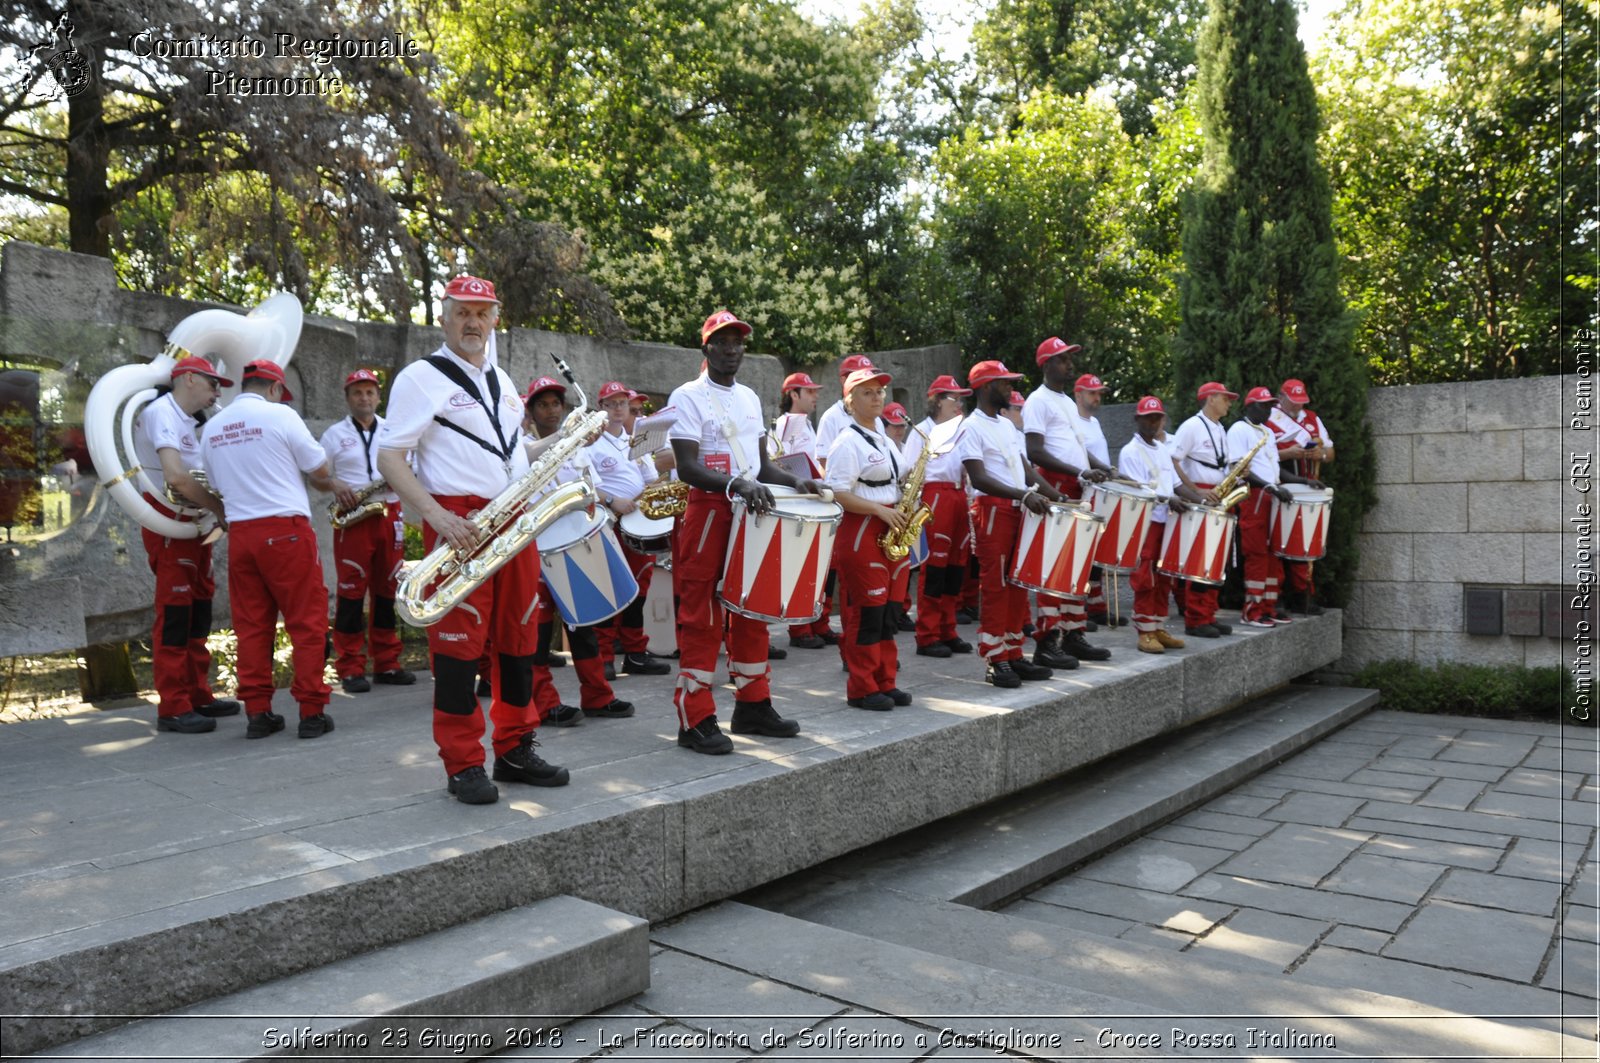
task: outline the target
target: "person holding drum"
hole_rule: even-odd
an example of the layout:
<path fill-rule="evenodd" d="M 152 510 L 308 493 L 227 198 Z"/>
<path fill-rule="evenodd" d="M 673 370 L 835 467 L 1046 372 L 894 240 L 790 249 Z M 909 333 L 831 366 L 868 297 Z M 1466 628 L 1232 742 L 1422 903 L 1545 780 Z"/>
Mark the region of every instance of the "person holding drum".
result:
<path fill-rule="evenodd" d="M 1268 495 L 1285 504 L 1295 501 L 1292 494 L 1280 485 L 1284 483 L 1302 484 L 1321 491 L 1322 482 L 1282 470 L 1275 444 L 1276 435 L 1266 422 L 1277 400 L 1267 387 L 1254 387 L 1245 397 L 1244 416 L 1227 431 L 1228 452 L 1243 457 L 1266 435 L 1269 444 L 1256 451 L 1243 476 L 1252 489 L 1238 509 L 1240 551 L 1243 556 L 1245 601 L 1240 621 L 1248 627 L 1269 628 L 1291 622 L 1291 618 L 1277 607 L 1282 564 L 1270 548 L 1269 531 L 1272 511 Z"/>
<path fill-rule="evenodd" d="M 680 478 L 690 489 L 686 512 L 678 519 L 678 543 L 689 548 L 675 556 L 674 572 L 679 601 L 677 614 L 680 672 L 674 698 L 679 720 L 679 746 L 711 755 L 731 753 L 733 743 L 719 728 L 711 685 L 726 622 L 730 674 L 737 689 L 730 727 L 734 733 L 790 738 L 801 731 L 798 723 L 782 718 L 773 708 L 770 696 L 767 629 L 762 622 L 726 612 L 716 596 L 734 520 L 733 496 L 739 496 L 750 514 L 771 514 L 776 504 L 767 483 L 815 493 L 821 487 L 813 480 L 799 480 L 771 462 L 767 453 L 763 414 L 757 394 L 736 379 L 752 328 L 725 309 L 711 314 L 700 328 L 707 373 L 675 390 L 669 403 L 679 414 L 669 432 Z"/>
<path fill-rule="evenodd" d="M 816 410 L 821 387 L 805 372 L 795 372 L 784 379 L 779 417 L 774 422 L 772 437 L 783 465 L 793 474 L 816 478 L 822 474 L 816 436 L 810 417 Z M 815 622 L 789 626 L 790 645 L 801 649 L 821 649 L 838 642 L 839 637 L 831 628 L 829 617 L 832 611 L 831 586 L 825 598 L 821 616 Z"/>
<path fill-rule="evenodd" d="M 979 561 L 983 591 L 980 608 L 978 650 L 988 664 L 987 681 L 998 687 L 1015 688 L 1024 680 L 1043 680 L 1053 676 L 1050 668 L 1023 658 L 1023 626 L 1028 620 L 1028 592 L 1008 579 L 1021 528 L 1020 506 L 1043 516 L 1049 509 L 1049 502 L 1064 502 L 1065 497 L 1022 460 L 1016 430 L 1001 414 L 1008 407 L 1014 381 L 1022 378 L 996 360 L 978 361 L 969 372 L 969 383 L 976 393 L 976 409 L 964 422 L 956 440 L 957 454 L 978 496 L 972 510 L 976 536 L 975 553 Z"/>
<path fill-rule="evenodd" d="M 1318 415 L 1308 408 L 1309 396 L 1306 386 L 1300 379 L 1291 378 L 1283 382 L 1269 423 L 1279 434 L 1279 459 L 1290 463 L 1289 470 L 1303 476 L 1318 478 L 1321 467 L 1333 461 L 1335 448 L 1325 424 Z M 1305 615 L 1321 615 L 1324 609 L 1316 602 L 1312 562 L 1283 559 L 1285 585 L 1284 604 L 1290 612 Z M 1291 426 L 1299 432 L 1290 432 Z"/>
<path fill-rule="evenodd" d="M 1187 502 L 1201 502 L 1201 494 L 1180 482 L 1169 444 L 1160 438 L 1165 416 L 1164 406 L 1156 396 L 1145 396 L 1135 405 L 1135 436 L 1120 452 L 1117 464 L 1123 476 L 1151 487 L 1161 501 L 1155 507 L 1139 555 L 1139 563 L 1129 577 L 1134 594 L 1133 626 L 1138 636 L 1137 648 L 1142 652 L 1158 654 L 1169 648 L 1184 648 L 1185 642 L 1164 630 L 1173 580 L 1156 568 L 1170 512 L 1183 512 Z"/>
<path fill-rule="evenodd" d="M 946 659 L 956 653 L 972 653 L 972 646 L 957 635 L 956 612 L 966 578 L 972 546 L 972 527 L 961 462 L 955 451 L 955 437 L 964 420 L 963 400 L 972 390 L 961 387 L 951 374 L 935 378 L 928 391 L 928 414 L 912 438 L 920 446 L 925 438 L 931 448 L 921 496 L 933 515 L 924 527 L 930 553 L 921 568 L 916 625 L 917 655 Z M 908 454 L 917 448 L 908 445 Z"/>
<path fill-rule="evenodd" d="M 1117 471 L 1111 464 L 1108 444 L 1097 416 L 1106 386 L 1095 374 L 1086 373 L 1079 376 L 1074 385 L 1074 399 L 1077 409 L 1077 427 L 1093 468 L 1114 476 Z M 1102 570 L 1096 566 L 1085 603 L 1087 630 L 1093 630 L 1098 626 L 1123 626 L 1129 623 L 1125 615 L 1111 616 L 1104 595 Z"/>
<path fill-rule="evenodd" d="M 1197 393 L 1201 409 L 1181 424 L 1171 440 L 1177 470 L 1184 485 L 1198 492 L 1204 505 L 1216 506 L 1219 500 L 1213 489 L 1229 470 L 1227 430 L 1220 424 L 1237 395 L 1219 382 L 1209 381 L 1201 385 Z M 1216 619 L 1217 587 L 1190 580 L 1182 588 L 1181 602 L 1185 617 L 1185 635 L 1214 639 L 1232 633 L 1232 626 Z"/>
<path fill-rule="evenodd" d="M 891 562 L 878 542 L 881 535 L 903 529 L 907 518 L 897 507 L 901 495 L 900 480 L 906 471 L 895 443 L 877 431 L 890 375 L 871 368 L 854 371 L 845 381 L 845 401 L 853 421 L 837 438 L 827 457 L 827 485 L 846 512 L 836 538 L 835 565 L 838 572 L 843 633 L 840 650 L 848 674 L 846 695 L 849 706 L 871 710 L 887 710 L 912 703 L 911 695 L 897 688 L 898 652 L 894 637 L 898 602 L 903 598 L 909 574 L 909 556 Z"/>
<path fill-rule="evenodd" d="M 1036 348 L 1036 362 L 1043 372 L 1043 380 L 1023 412 L 1027 456 L 1041 478 L 1068 499 L 1083 498 L 1083 482 L 1099 483 L 1107 479 L 1109 467 L 1103 462 L 1097 467 L 1082 438 L 1077 401 L 1066 390 L 1074 368 L 1073 357 L 1082 347 L 1051 336 Z M 1079 660 L 1107 660 L 1111 651 L 1089 644 L 1085 636 L 1087 626 L 1086 599 L 1042 594 L 1038 596 L 1039 624 L 1036 639 L 1035 663 L 1061 669 L 1075 669 Z"/>

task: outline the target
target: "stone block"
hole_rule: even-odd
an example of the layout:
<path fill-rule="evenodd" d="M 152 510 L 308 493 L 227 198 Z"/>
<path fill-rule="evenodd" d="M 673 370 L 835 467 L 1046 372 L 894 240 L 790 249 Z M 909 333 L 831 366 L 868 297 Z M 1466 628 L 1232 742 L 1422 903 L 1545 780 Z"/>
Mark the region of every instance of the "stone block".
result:
<path fill-rule="evenodd" d="M 1220 957 L 1282 971 L 1314 945 L 1329 928 L 1328 922 L 1244 908 L 1198 941 L 1189 955 L 1211 958 Z"/>
<path fill-rule="evenodd" d="M 1450 969 L 1488 975 L 1526 983 L 1533 980 L 1556 926 L 1553 919 L 1442 902 L 1429 902 L 1383 951 L 1384 956 Z M 1458 874 L 1475 874 L 1468 872 L 1451 872 L 1451 878 Z"/>
<path fill-rule="evenodd" d="M 1434 433 L 1413 436 L 1412 479 L 1415 483 L 1503 481 L 1521 477 L 1523 465 L 1522 431 L 1502 431 Z"/>
<path fill-rule="evenodd" d="M 1459 584 L 1438 582 L 1387 583 L 1357 583 L 1347 610 L 1350 624 L 1355 628 L 1421 632 L 1457 632 L 1463 629 L 1462 591 Z"/>
<path fill-rule="evenodd" d="M 1539 420 L 1538 414 L 1559 409 L 1563 394 L 1562 377 L 1546 376 L 1460 383 L 1440 386 L 1457 388 L 1462 390 L 1466 415 L 1465 426 L 1470 431 L 1519 430 L 1525 428 L 1532 419 Z"/>
<path fill-rule="evenodd" d="M 1413 637 L 1410 631 L 1377 631 L 1369 629 L 1352 628 L 1344 633 L 1343 653 L 1335 667 L 1342 672 L 1354 673 L 1367 665 L 1380 661 L 1411 658 Z"/>
<path fill-rule="evenodd" d="M 1368 840 L 1368 834 L 1288 823 L 1280 826 L 1243 852 L 1233 856 L 1218 867 L 1217 874 L 1262 881 L 1310 887 L 1314 886 Z"/>
<path fill-rule="evenodd" d="M 1410 483 L 1414 481 L 1413 461 L 1414 435 L 1375 435 L 1373 439 L 1373 482 L 1379 484 Z"/>
<path fill-rule="evenodd" d="M 1468 527 L 1468 484 L 1377 484 L 1375 488 L 1378 504 L 1363 517 L 1362 532 L 1367 533 L 1404 532 L 1459 532 Z M 1481 529 L 1486 530 L 1526 530 L 1522 529 Z"/>
<path fill-rule="evenodd" d="M 30 593 L 11 601 L 0 614 L 0 653 L 10 656 L 32 653 L 51 653 L 88 644 L 84 622 L 84 610 L 79 578 L 71 577 L 63 579 L 41 580 L 30 584 Z"/>
<path fill-rule="evenodd" d="M 1358 560 L 1357 579 L 1361 581 L 1409 581 L 1413 576 L 1418 540 L 1426 541 L 1434 537 L 1400 533 L 1396 534 L 1362 534 L 1358 539 Z M 1434 580 L 1441 577 L 1426 577 Z"/>
<path fill-rule="evenodd" d="M 1527 533 L 1522 536 L 1524 569 L 1522 577 L 1515 582 L 1533 586 L 1559 586 L 1568 579 L 1563 554 L 1569 541 L 1565 535 L 1558 533 Z"/>
<path fill-rule="evenodd" d="M 1419 581 L 1461 583 L 1501 583 L 1516 584 L 1522 582 L 1524 570 L 1523 536 L 1511 533 L 1459 534 L 1442 533 L 1411 536 L 1414 561 L 1411 577 Z M 1364 552 L 1366 539 L 1391 537 L 1365 536 L 1361 539 Z"/>
<path fill-rule="evenodd" d="M 1175 892 L 1200 875 L 1233 856 L 1233 850 L 1198 846 L 1144 837 L 1087 866 L 1078 873 L 1082 876 L 1098 881 L 1161 892 Z"/>
<path fill-rule="evenodd" d="M 1562 667 L 1567 663 L 1563 656 L 1566 645 L 1554 637 L 1536 640 L 1525 640 L 1523 644 L 1524 655 L 1523 665 L 1530 668 L 1543 667 Z"/>
<path fill-rule="evenodd" d="M 1537 482 L 1478 482 L 1467 485 L 1468 497 L 1466 530 L 1473 532 L 1561 532 L 1563 515 L 1561 484 L 1556 481 Z"/>
<path fill-rule="evenodd" d="M 1457 661 L 1478 664 L 1502 664 L 1515 665 L 1523 663 L 1524 657 L 1523 649 L 1524 641 L 1506 636 L 1472 636 L 1457 632 L 1418 631 L 1413 640 L 1413 659 L 1424 664 L 1434 664 L 1446 661 Z"/>
<path fill-rule="evenodd" d="M 1530 481 L 1565 479 L 1569 471 L 1568 465 L 1569 451 L 1564 445 L 1562 430 L 1557 428 L 1528 428 L 1523 431 L 1523 468 L 1522 479 Z"/>
<path fill-rule="evenodd" d="M 1348 925 L 1392 932 L 1398 929 L 1415 911 L 1412 905 L 1370 898 L 1358 897 L 1312 888 L 1240 877 L 1214 872 L 1188 887 L 1183 895 L 1211 902 L 1230 904 Z"/>
<path fill-rule="evenodd" d="M 1409 435 L 1434 432 L 1457 432 L 1469 427 L 1467 420 L 1467 396 L 1462 384 L 1434 384 L 1369 389 L 1367 419 L 1373 435 Z"/>

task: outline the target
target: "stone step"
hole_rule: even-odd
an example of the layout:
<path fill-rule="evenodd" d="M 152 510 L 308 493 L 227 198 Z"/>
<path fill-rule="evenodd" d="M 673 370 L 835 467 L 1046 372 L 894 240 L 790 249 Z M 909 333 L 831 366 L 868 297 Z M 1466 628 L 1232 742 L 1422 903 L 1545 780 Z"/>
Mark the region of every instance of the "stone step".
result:
<path fill-rule="evenodd" d="M 646 921 L 569 896 L 558 896 L 443 930 L 49 1049 L 48 1058 L 202 1058 L 226 1063 L 291 1056 L 374 1058 L 421 1056 L 478 1059 L 526 1041 L 538 1030 L 608 1006 L 644 991 L 649 985 L 649 930 Z"/>

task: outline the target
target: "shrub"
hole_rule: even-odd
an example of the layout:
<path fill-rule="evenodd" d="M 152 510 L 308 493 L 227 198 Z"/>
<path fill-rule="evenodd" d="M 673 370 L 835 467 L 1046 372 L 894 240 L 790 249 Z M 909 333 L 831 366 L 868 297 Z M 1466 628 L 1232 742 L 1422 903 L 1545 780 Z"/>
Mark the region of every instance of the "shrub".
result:
<path fill-rule="evenodd" d="M 1565 710 L 1575 704 L 1577 692 L 1569 672 L 1559 667 L 1536 667 L 1473 665 L 1448 662 L 1429 666 L 1406 660 L 1387 660 L 1367 665 L 1352 678 L 1353 685 L 1379 689 L 1384 706 L 1393 710 L 1426 714 L 1443 713 L 1494 718 L 1531 718 L 1595 726 L 1595 713 L 1590 712 L 1585 720 Z"/>

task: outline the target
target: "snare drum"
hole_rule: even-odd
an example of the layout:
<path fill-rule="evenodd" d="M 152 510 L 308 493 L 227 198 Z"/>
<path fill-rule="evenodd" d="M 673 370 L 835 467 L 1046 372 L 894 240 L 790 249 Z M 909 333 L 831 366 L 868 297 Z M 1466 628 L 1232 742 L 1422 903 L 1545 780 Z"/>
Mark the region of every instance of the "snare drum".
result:
<path fill-rule="evenodd" d="M 1221 585 L 1225 578 L 1225 571 L 1237 519 L 1234 514 L 1210 506 L 1190 505 L 1183 513 L 1172 512 L 1168 518 L 1161 550 L 1156 567 L 1162 574 L 1207 585 Z"/>
<path fill-rule="evenodd" d="M 1295 497 L 1291 503 L 1284 503 L 1272 498 L 1269 538 L 1271 552 L 1281 558 L 1297 561 L 1315 561 L 1325 556 L 1325 543 L 1333 495 L 1332 489 L 1316 489 L 1300 484 L 1287 484 L 1283 486 Z"/>
<path fill-rule="evenodd" d="M 673 517 L 654 519 L 648 517 L 638 508 L 617 519 L 617 533 L 622 542 L 631 549 L 640 554 L 662 555 L 670 552 L 670 541 L 675 522 Z"/>
<path fill-rule="evenodd" d="M 1105 519 L 1084 506 L 1066 503 L 1051 503 L 1043 516 L 1024 508 L 1018 545 L 1008 581 L 1015 586 L 1060 597 L 1082 597 L 1087 594 L 1096 550 L 1105 526 Z"/>
<path fill-rule="evenodd" d="M 1109 572 L 1130 573 L 1138 568 L 1141 550 L 1157 503 L 1156 493 L 1146 487 L 1108 482 L 1087 485 L 1087 500 L 1093 512 L 1106 521 L 1094 559 L 1096 564 Z"/>
<path fill-rule="evenodd" d="M 843 508 L 836 503 L 801 497 L 792 489 L 766 485 L 775 497 L 777 508 L 765 515 L 750 514 L 740 497 L 733 500 L 733 519 L 718 597 L 727 609 L 750 619 L 772 623 L 796 624 L 814 621 L 822 614 L 820 604 Z"/>
<path fill-rule="evenodd" d="M 598 505 L 592 512 L 580 511 L 561 516 L 537 537 L 543 580 L 566 626 L 575 628 L 597 624 L 618 614 L 637 597 L 640 589 L 611 527 L 611 513 Z"/>

